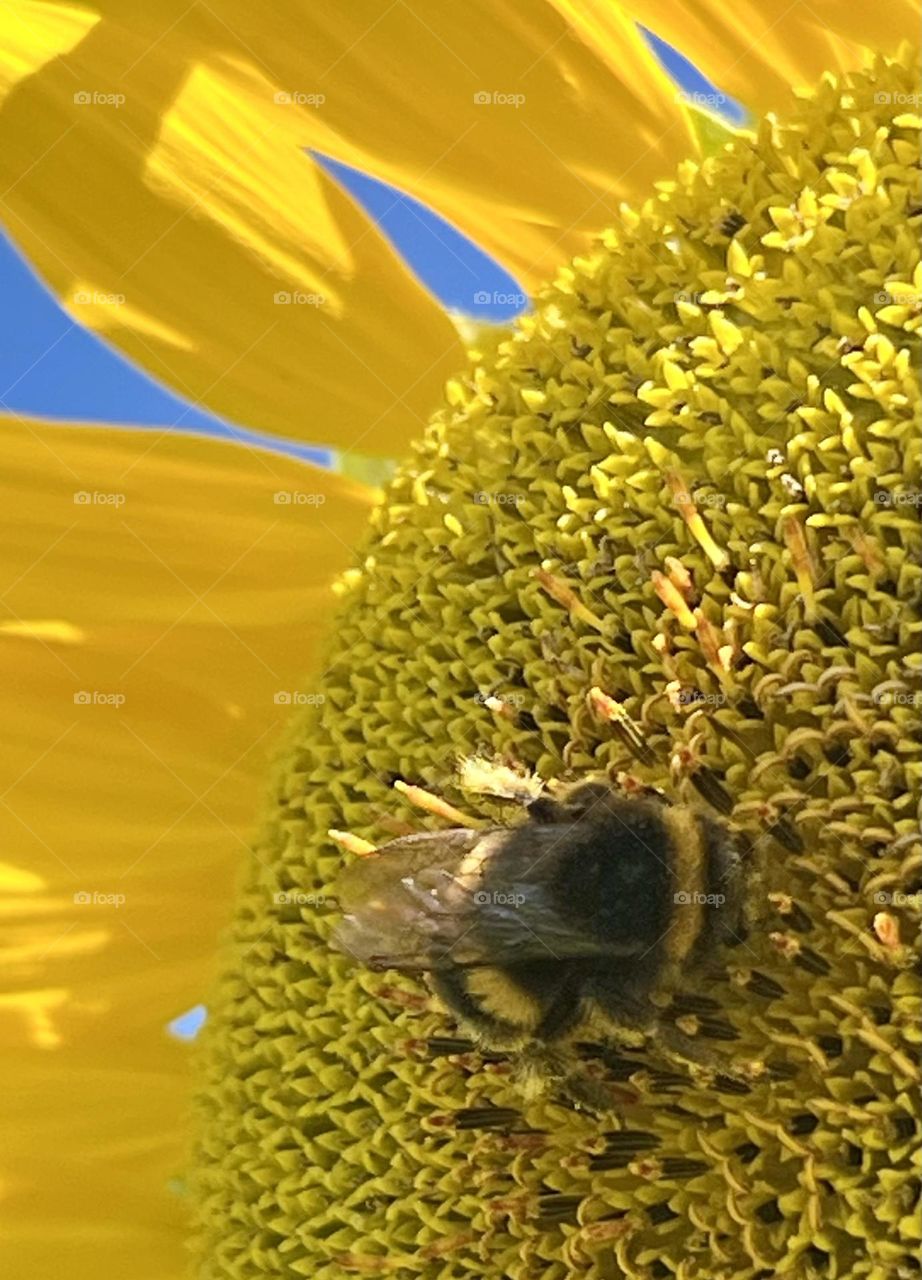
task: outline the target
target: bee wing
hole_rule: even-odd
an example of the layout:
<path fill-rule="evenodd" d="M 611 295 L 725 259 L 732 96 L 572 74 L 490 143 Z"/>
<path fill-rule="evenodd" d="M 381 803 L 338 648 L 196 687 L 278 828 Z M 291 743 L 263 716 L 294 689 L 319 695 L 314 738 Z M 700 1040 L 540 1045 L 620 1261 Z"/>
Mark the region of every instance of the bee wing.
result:
<path fill-rule="evenodd" d="M 344 917 L 333 935 L 334 946 L 372 968 L 393 968 L 411 971 L 436 967 L 439 956 L 448 953 L 469 926 L 473 884 L 478 880 L 480 863 L 506 834 L 505 829 L 473 830 L 460 828 L 439 832 L 427 832 L 391 841 L 377 853 L 357 859 L 340 874 L 334 890 Z"/>
<path fill-rule="evenodd" d="M 489 900 L 480 910 L 481 914 L 477 934 L 460 941 L 451 952 L 451 961 L 466 967 L 547 961 L 584 960 L 636 956 L 649 948 L 643 940 L 618 943 L 592 937 L 579 920 L 568 919 L 550 897 L 545 886 L 525 885 L 518 888 L 510 905 Z M 488 939 L 490 960 L 482 945 L 482 938 Z"/>
<path fill-rule="evenodd" d="M 448 963 L 462 967 L 490 967 L 511 963 L 558 959 L 584 959 L 637 955 L 646 945 L 641 941 L 619 945 L 596 939 L 561 912 L 559 898 L 548 885 L 549 859 L 559 856 L 567 838 L 560 826 L 527 826 L 512 833 L 506 827 L 475 831 L 460 829 L 416 835 L 391 842 L 377 854 L 359 859 L 342 873 L 335 888 L 344 917 L 334 936 L 334 945 L 372 968 L 392 968 L 409 972 L 436 969 Z M 504 874 L 500 882 L 492 872 L 485 883 L 482 869 L 502 847 Z"/>

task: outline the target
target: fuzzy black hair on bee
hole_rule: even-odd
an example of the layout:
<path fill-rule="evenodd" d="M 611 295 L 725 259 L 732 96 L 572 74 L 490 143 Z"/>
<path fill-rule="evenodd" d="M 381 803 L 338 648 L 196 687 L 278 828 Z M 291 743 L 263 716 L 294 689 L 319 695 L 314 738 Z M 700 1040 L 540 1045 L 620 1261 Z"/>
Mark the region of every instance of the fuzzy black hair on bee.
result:
<path fill-rule="evenodd" d="M 334 939 L 337 947 L 368 967 L 426 974 L 430 987 L 487 1049 L 552 1046 L 579 1028 L 594 1013 L 627 1034 L 657 1034 L 664 994 L 674 989 L 679 976 L 697 968 L 719 947 L 743 938 L 743 864 L 727 827 L 696 810 L 647 797 L 627 796 L 602 782 L 582 784 L 559 800 L 543 794 L 529 799 L 526 820 L 515 826 L 429 832 L 394 840 L 345 869 L 335 888 L 344 917 Z M 698 1049 L 685 1046 L 692 1060 Z"/>

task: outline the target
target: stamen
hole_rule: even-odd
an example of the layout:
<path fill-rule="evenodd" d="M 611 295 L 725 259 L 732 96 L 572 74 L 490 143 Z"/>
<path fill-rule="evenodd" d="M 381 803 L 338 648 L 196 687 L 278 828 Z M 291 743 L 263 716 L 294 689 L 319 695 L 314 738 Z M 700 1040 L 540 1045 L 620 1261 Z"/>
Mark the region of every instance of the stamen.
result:
<path fill-rule="evenodd" d="M 621 704 L 597 687 L 593 687 L 586 697 L 592 711 L 601 719 L 612 724 L 622 739 L 631 749 L 642 763 L 651 764 L 655 762 L 655 754 L 646 741 L 639 726 L 635 723 Z"/>
<path fill-rule="evenodd" d="M 855 550 L 869 570 L 875 574 L 882 574 L 886 568 L 886 563 L 880 552 L 878 544 L 864 533 L 856 524 L 848 527 L 846 531 Z"/>
<path fill-rule="evenodd" d="M 830 966 L 824 958 L 811 949 L 803 945 L 800 939 L 790 934 L 779 932 L 770 932 L 769 940 L 778 952 L 797 966 L 817 976 L 827 976 L 830 971 Z"/>
<path fill-rule="evenodd" d="M 579 598 L 575 591 L 562 579 L 541 568 L 535 570 L 535 577 L 550 597 L 569 611 L 571 616 L 582 621 L 601 633 L 604 629 L 604 624 Z"/>
<path fill-rule="evenodd" d="M 491 695 L 483 699 L 483 705 L 495 714 L 503 718 L 515 721 L 518 714 L 511 704 L 506 702 L 502 699 Z"/>
<path fill-rule="evenodd" d="M 445 819 L 454 825 L 472 829 L 478 828 L 481 824 L 476 820 L 463 813 L 424 788 L 407 784 L 401 780 L 396 780 L 393 784 L 394 789 L 406 797 L 409 803 L 434 815 Z"/>
<path fill-rule="evenodd" d="M 730 567 L 730 558 L 726 551 L 717 544 L 701 517 L 687 483 L 677 471 L 671 470 L 666 473 L 666 479 L 673 496 L 675 504 L 691 533 L 715 568 L 720 571 Z"/>
<path fill-rule="evenodd" d="M 451 1236 L 447 1236 L 423 1248 L 419 1252 L 420 1258 L 434 1260 L 472 1243 L 476 1238 L 473 1232 L 460 1232 Z"/>
<path fill-rule="evenodd" d="M 682 626 L 691 631 L 695 630 L 697 625 L 696 619 L 683 596 L 673 581 L 658 570 L 654 570 L 651 575 L 651 580 L 655 591 L 662 602 L 676 617 Z"/>
<path fill-rule="evenodd" d="M 335 829 L 328 829 L 328 835 L 335 843 L 348 852 L 361 857 L 366 857 L 377 853 L 377 846 L 368 841 L 349 833 Z"/>
<path fill-rule="evenodd" d="M 892 951 L 899 951 L 903 946 L 901 938 L 899 920 L 891 913 L 883 911 L 876 914 L 873 920 L 873 931 L 883 946 Z"/>
<path fill-rule="evenodd" d="M 690 573 L 680 560 L 672 556 L 666 556 L 665 563 L 669 579 L 689 604 L 695 604 L 696 594 L 692 578 Z"/>
<path fill-rule="evenodd" d="M 344 1253 L 333 1258 L 334 1262 L 344 1269 L 349 1271 L 367 1275 L 384 1275 L 397 1269 L 401 1264 L 398 1258 L 387 1258 L 376 1255 L 349 1253 Z"/>
<path fill-rule="evenodd" d="M 790 553 L 798 585 L 804 597 L 806 618 L 811 621 L 815 615 L 815 599 L 814 595 L 815 577 L 815 569 L 807 544 L 803 525 L 796 516 L 785 517 L 782 526 L 782 535 Z"/>
<path fill-rule="evenodd" d="M 769 892 L 768 897 L 769 901 L 775 908 L 778 914 L 786 918 L 788 922 L 795 931 L 802 933 L 810 931 L 812 927 L 812 922 L 810 918 L 800 905 L 788 894 L 780 892 Z"/>
<path fill-rule="evenodd" d="M 721 630 L 713 625 L 700 609 L 695 609 L 696 628 L 701 648 L 709 664 L 721 678 L 730 674 L 735 658 L 735 646 L 731 643 L 727 643 L 727 638 Z"/>

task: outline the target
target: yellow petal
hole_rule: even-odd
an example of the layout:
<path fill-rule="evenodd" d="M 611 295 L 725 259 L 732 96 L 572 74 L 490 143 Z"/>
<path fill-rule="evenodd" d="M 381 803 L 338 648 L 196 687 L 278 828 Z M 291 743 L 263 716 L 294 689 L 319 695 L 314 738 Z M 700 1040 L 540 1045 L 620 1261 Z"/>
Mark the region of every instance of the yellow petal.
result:
<path fill-rule="evenodd" d="M 331 140 L 318 108 L 279 102 L 279 82 L 230 35 L 224 21 L 205 6 L 163 5 L 111 16 L 16 0 L 0 16 L 0 219 L 78 321 L 95 330 L 180 393 L 238 422 L 291 437 L 373 453 L 400 454 L 425 420 L 446 377 L 459 362 L 460 345 L 450 320 L 407 270 L 372 223 L 306 153 L 305 147 Z"/>
<path fill-rule="evenodd" d="M 3 602 L 10 620 L 56 617 L 78 625 L 119 621 L 245 625 L 314 620 L 293 584 L 300 578 L 317 600 L 352 547 L 372 492 L 330 471 L 263 450 L 175 432 L 72 427 L 0 417 L 4 462 L 0 478 L 0 519 L 11 523 L 3 541 Z M 322 548 L 322 554 L 305 563 L 305 545 Z"/>
<path fill-rule="evenodd" d="M 610 222 L 621 200 L 641 198 L 696 146 L 687 111 L 629 16 L 609 0 L 532 0 L 527 6 L 501 5 L 492 0 L 430 0 L 424 7 L 376 0 L 285 10 L 268 25 L 253 6 L 233 0 L 220 13 L 245 47 L 273 72 L 283 90 L 321 91 L 327 98 L 321 110 L 301 112 L 311 146 L 383 179 L 425 201 L 500 260 L 529 289 L 536 287 Z M 481 285 L 471 278 L 471 302 Z"/>
<path fill-rule="evenodd" d="M 746 0 L 728 5 L 709 0 L 691 5 L 680 0 L 626 0 L 625 7 L 643 24 L 695 63 L 719 89 L 759 115 L 789 99 L 791 89 L 814 85 L 826 71 L 852 71 L 863 65 L 867 50 L 895 54 L 902 41 L 918 41 L 918 6 L 914 0 L 883 0 L 872 3 L 843 3 L 839 0 L 812 0 L 808 3 L 791 3 L 787 0 Z"/>
<path fill-rule="evenodd" d="M 17 1047 L 16 1080 L 0 1086 L 18 1101 L 0 1160 L 0 1210 L 23 1277 L 52 1274 L 52 1259 L 68 1245 L 68 1273 L 78 1278 L 121 1274 L 130 1254 L 132 1276 L 182 1274 L 181 1205 L 166 1183 L 182 1169 L 181 1127 L 187 1048 L 168 1039 L 163 1025 L 202 997 L 281 729 L 292 704 L 310 695 L 331 603 L 330 578 L 349 565 L 373 492 L 308 464 L 213 440 L 147 431 L 73 427 L 2 419 L 0 445 L 6 464 L 0 486 L 0 851 L 0 1044 Z"/>
<path fill-rule="evenodd" d="M 176 1133 L 176 1119 L 186 1103 L 188 1046 L 166 1043 L 160 1055 L 147 1043 L 147 1061 L 121 1067 L 121 1046 L 113 1036 L 98 1052 L 106 1065 L 88 1066 L 67 1055 L 53 1059 L 33 1051 L 0 1069 L 0 1090 L 16 1103 L 5 1122 L 3 1167 L 0 1171 L 0 1210 L 3 1220 L 3 1272 L 12 1280 L 34 1280 L 63 1273 L 73 1280 L 95 1280 L 129 1274 L 133 1280 L 158 1280 L 185 1275 L 184 1240 L 188 1233 L 184 1211 L 181 1152 Z"/>
<path fill-rule="evenodd" d="M 245 423 L 370 452 L 396 449 L 419 429 L 414 416 L 430 405 L 459 350 L 446 322 L 396 264 L 373 227 L 306 156 L 309 149 L 355 165 L 421 198 L 499 258 L 528 287 L 537 284 L 613 219 L 619 200 L 640 197 L 696 147 L 685 107 L 631 20 L 607 0 L 535 0 L 525 9 L 484 0 L 432 0 L 424 7 L 370 0 L 335 6 L 273 5 L 272 16 L 242 0 L 212 6 L 164 0 L 132 9 L 110 1 L 90 29 L 35 24 L 35 41 L 46 41 L 44 66 L 34 50 L 0 63 L 11 89 L 0 124 L 0 176 L 8 190 L 0 209 L 15 236 L 77 314 L 178 389 Z M 16 0 L 2 12 L 27 15 L 51 7 Z M 275 292 L 325 300 L 276 306 Z M 471 307 L 483 284 L 471 275 Z"/>

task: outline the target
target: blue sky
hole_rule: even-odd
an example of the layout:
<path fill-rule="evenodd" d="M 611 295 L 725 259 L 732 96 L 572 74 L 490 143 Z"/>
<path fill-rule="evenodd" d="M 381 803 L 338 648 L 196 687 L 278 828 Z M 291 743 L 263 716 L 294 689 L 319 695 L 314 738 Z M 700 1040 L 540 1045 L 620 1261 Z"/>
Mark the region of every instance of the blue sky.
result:
<path fill-rule="evenodd" d="M 233 435 L 240 440 L 242 423 L 231 426 L 161 385 L 69 317 L 0 230 L 0 409 L 28 416 L 155 426 L 174 425 L 181 430 Z M 525 306 L 517 301 L 493 303 L 493 296 L 521 295 L 521 286 L 491 258 L 425 206 L 389 186 L 326 157 L 317 157 L 368 211 L 420 278 L 447 307 L 471 314 L 481 320 L 507 321 Z M 679 85 L 688 92 L 714 93 L 714 87 L 691 64 L 648 32 L 652 48 Z M 328 454 L 247 431 L 244 438 L 324 462 Z M 743 117 L 738 104 L 726 102 L 725 113 L 734 123 Z M 490 295 L 491 303 L 475 307 L 473 300 L 478 291 Z"/>

